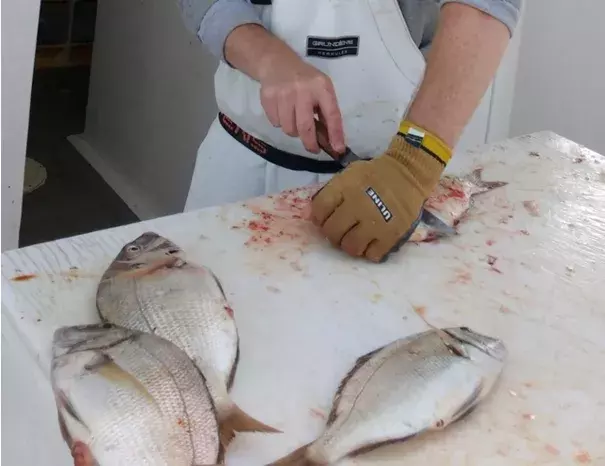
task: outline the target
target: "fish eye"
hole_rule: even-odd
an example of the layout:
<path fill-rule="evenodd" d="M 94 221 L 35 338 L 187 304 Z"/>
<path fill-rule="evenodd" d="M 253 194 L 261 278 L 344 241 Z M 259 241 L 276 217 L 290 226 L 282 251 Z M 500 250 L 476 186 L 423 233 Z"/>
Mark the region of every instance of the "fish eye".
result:
<path fill-rule="evenodd" d="M 102 327 L 105 329 L 108 329 L 112 328 L 112 324 L 108 323 L 104 323 Z"/>
<path fill-rule="evenodd" d="M 171 249 L 167 251 L 167 254 L 175 254 L 179 252 L 179 250 L 177 249 Z"/>
<path fill-rule="evenodd" d="M 135 245 L 131 245 L 129 246 L 128 246 L 126 251 L 129 253 L 134 253 L 139 251 L 141 249 L 137 246 Z"/>
<path fill-rule="evenodd" d="M 466 327 L 460 327 L 460 330 L 467 332 L 470 332 L 471 331 L 470 328 Z"/>

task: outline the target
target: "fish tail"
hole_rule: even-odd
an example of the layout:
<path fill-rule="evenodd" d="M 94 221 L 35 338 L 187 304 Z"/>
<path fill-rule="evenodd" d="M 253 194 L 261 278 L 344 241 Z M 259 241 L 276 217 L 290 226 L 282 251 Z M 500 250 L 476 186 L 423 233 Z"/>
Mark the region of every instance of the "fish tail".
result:
<path fill-rule="evenodd" d="M 469 176 L 468 174 L 468 180 L 474 185 L 473 194 L 478 194 L 492 190 L 497 188 L 502 187 L 508 184 L 507 182 L 499 181 L 484 181 L 482 178 L 483 167 L 480 167 L 473 170 Z"/>
<path fill-rule="evenodd" d="M 266 466 L 323 466 L 325 463 L 319 463 L 307 458 L 307 451 L 310 444 L 306 444 L 287 455 Z"/>
<path fill-rule="evenodd" d="M 81 442 L 76 442 L 71 449 L 71 453 L 73 460 L 74 466 L 99 466 L 99 464 L 94 457 L 89 447 L 85 443 Z"/>
<path fill-rule="evenodd" d="M 226 448 L 227 446 L 235 436 L 235 432 L 255 432 L 278 433 L 282 433 L 281 431 L 271 426 L 265 424 L 247 414 L 238 406 L 234 404 L 231 408 L 226 416 L 220 420 L 220 436 L 221 444 Z"/>

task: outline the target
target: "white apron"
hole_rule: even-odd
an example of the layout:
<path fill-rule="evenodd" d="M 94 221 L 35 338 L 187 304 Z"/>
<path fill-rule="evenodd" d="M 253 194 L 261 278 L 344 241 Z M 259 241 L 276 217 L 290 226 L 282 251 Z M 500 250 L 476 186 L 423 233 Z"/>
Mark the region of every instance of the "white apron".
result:
<path fill-rule="evenodd" d="M 258 6 L 264 26 L 291 47 L 300 57 L 332 78 L 343 119 L 346 144 L 361 157 L 373 157 L 383 153 L 394 135 L 422 79 L 425 68 L 424 57 L 413 41 L 396 0 L 273 0 L 272 6 Z M 217 116 L 200 146 L 185 210 L 192 210 L 246 199 L 327 180 L 333 175 L 289 170 L 268 162 L 235 139 L 222 127 Z M 215 92 L 219 110 L 252 136 L 286 152 L 322 160 L 333 160 L 324 152 L 314 154 L 306 151 L 300 139 L 288 136 L 269 122 L 260 101 L 260 84 L 221 61 L 215 75 Z"/>

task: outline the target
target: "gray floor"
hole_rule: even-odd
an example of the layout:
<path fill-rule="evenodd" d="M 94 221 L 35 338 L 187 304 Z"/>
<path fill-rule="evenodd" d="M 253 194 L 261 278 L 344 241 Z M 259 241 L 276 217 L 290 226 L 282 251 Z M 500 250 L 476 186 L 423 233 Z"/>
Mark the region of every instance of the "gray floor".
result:
<path fill-rule="evenodd" d="M 137 217 L 84 159 L 79 154 L 67 140 L 67 136 L 82 132 L 84 128 L 89 74 L 89 68 L 41 69 L 34 73 L 27 152 L 27 156 L 44 165 L 49 176 L 43 186 L 29 194 L 24 194 L 20 238 L 20 247 L 139 221 Z"/>

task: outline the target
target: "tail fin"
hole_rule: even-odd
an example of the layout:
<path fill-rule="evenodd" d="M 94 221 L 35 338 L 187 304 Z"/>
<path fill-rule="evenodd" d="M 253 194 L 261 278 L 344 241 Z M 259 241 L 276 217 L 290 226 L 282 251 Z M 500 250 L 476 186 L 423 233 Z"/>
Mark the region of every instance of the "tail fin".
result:
<path fill-rule="evenodd" d="M 266 466 L 322 466 L 323 463 L 318 463 L 306 457 L 307 451 L 309 444 L 307 444 L 295 450 L 291 453 L 271 463 Z"/>
<path fill-rule="evenodd" d="M 483 193 L 497 188 L 502 187 L 508 184 L 508 182 L 498 181 L 493 181 L 489 182 L 482 179 L 483 168 L 480 167 L 473 170 L 467 177 L 468 181 L 470 181 L 473 185 L 472 195 Z"/>
<path fill-rule="evenodd" d="M 94 457 L 89 447 L 85 443 L 81 442 L 75 442 L 71 449 L 71 452 L 74 463 L 74 466 L 99 466 L 99 464 Z"/>
<path fill-rule="evenodd" d="M 226 448 L 235 435 L 235 432 L 255 432 L 278 433 L 282 433 L 281 431 L 263 423 L 255 419 L 246 413 L 240 408 L 234 404 L 225 417 L 220 420 L 220 440 L 222 445 Z"/>

